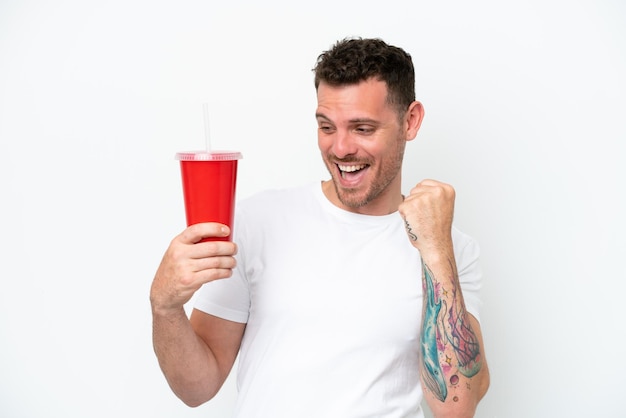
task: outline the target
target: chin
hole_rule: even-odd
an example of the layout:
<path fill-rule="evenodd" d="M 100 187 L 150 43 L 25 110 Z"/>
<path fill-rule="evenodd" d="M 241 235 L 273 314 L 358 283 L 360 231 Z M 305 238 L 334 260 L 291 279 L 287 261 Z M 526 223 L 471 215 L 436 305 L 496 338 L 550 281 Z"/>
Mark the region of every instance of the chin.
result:
<path fill-rule="evenodd" d="M 353 209 L 357 209 L 363 207 L 369 203 L 369 199 L 361 194 L 355 191 L 353 192 L 347 191 L 339 186 L 337 193 L 339 199 L 342 204 L 347 207 Z M 350 190 L 355 190 L 353 189 L 347 189 Z"/>

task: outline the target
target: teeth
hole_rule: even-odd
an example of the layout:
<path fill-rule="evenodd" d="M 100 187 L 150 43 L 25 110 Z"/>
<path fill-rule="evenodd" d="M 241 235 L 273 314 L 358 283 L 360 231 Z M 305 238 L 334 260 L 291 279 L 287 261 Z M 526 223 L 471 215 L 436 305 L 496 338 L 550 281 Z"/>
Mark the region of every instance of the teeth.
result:
<path fill-rule="evenodd" d="M 365 163 L 361 165 L 338 165 L 340 171 L 345 172 L 352 172 L 360 170 L 366 167 Z"/>

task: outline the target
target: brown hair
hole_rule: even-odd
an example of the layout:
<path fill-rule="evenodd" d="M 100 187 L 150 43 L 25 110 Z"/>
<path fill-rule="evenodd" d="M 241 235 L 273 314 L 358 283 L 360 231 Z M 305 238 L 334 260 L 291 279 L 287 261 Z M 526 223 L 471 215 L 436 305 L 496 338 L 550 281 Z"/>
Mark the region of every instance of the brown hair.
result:
<path fill-rule="evenodd" d="M 320 54 L 313 70 L 315 74 L 315 85 L 316 91 L 321 82 L 336 86 L 359 83 L 373 77 L 386 83 L 388 91 L 387 102 L 397 108 L 399 114 L 403 115 L 415 98 L 415 80 L 414 67 L 410 55 L 400 48 L 389 45 L 380 39 L 347 38 L 337 42 L 331 49 Z"/>

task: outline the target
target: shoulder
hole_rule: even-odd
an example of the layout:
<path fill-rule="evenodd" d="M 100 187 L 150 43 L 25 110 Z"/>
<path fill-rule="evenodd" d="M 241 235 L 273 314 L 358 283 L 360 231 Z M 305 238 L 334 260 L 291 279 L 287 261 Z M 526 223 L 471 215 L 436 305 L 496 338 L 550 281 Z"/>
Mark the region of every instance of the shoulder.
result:
<path fill-rule="evenodd" d="M 235 232 L 236 240 L 241 250 L 246 245 L 252 245 L 256 243 L 261 245 L 270 237 L 281 239 L 287 234 L 291 234 L 303 225 L 307 223 L 311 215 L 311 209 L 315 202 L 314 186 L 308 185 L 290 188 L 265 190 L 254 194 L 237 202 L 235 216 Z"/>
<path fill-rule="evenodd" d="M 244 199 L 237 203 L 237 209 L 243 213 L 256 212 L 267 210 L 272 210 L 274 215 L 286 210 L 292 211 L 294 206 L 303 205 L 308 205 L 314 197 L 314 190 L 311 183 L 306 185 L 296 187 L 277 189 L 270 189 L 258 192 Z"/>

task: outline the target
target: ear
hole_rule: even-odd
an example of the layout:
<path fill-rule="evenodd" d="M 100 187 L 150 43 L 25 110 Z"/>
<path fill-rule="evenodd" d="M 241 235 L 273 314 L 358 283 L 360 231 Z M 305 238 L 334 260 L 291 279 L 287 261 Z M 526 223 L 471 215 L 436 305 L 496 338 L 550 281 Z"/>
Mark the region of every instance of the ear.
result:
<path fill-rule="evenodd" d="M 408 141 L 413 140 L 416 136 L 421 124 L 424 117 L 424 108 L 420 101 L 413 101 L 410 105 L 408 110 L 406 114 L 406 140 Z"/>

